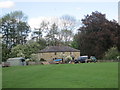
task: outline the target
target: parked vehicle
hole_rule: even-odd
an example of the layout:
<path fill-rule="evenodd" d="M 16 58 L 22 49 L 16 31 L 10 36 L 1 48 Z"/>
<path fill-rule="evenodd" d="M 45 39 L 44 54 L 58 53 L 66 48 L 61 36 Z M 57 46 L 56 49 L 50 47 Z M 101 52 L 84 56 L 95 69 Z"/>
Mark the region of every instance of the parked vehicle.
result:
<path fill-rule="evenodd" d="M 10 63 L 10 66 L 25 66 L 26 64 L 25 58 L 23 57 L 16 57 L 14 58 L 8 58 L 6 62 Z"/>
<path fill-rule="evenodd" d="M 88 58 L 88 56 L 80 56 L 77 60 L 81 63 L 85 63 Z"/>
<path fill-rule="evenodd" d="M 97 62 L 97 60 L 95 56 L 91 56 L 90 58 L 92 62 Z"/>
<path fill-rule="evenodd" d="M 10 63 L 8 62 L 2 62 L 2 67 L 9 67 L 10 65 Z"/>
<path fill-rule="evenodd" d="M 88 57 L 89 56 L 80 56 L 77 60 L 81 63 L 86 63 L 93 62 L 97 62 L 97 60 L 95 56 L 90 56 L 89 60 Z"/>

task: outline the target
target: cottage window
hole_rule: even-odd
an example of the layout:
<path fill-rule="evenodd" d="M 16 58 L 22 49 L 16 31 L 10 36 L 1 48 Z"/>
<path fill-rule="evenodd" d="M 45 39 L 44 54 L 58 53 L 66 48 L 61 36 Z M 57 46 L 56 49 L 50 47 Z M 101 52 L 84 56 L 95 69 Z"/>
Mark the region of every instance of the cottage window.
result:
<path fill-rule="evenodd" d="M 57 55 L 57 52 L 55 52 L 55 55 Z"/>
<path fill-rule="evenodd" d="M 65 54 L 65 52 L 62 53 Z"/>
<path fill-rule="evenodd" d="M 72 54 L 72 52 L 69 53 Z"/>

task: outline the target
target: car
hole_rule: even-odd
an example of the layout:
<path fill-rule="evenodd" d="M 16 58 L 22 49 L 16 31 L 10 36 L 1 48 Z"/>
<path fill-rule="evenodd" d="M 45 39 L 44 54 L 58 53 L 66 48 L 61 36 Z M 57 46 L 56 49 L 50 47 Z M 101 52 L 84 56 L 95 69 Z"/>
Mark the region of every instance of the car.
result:
<path fill-rule="evenodd" d="M 91 56 L 90 58 L 92 62 L 97 62 L 97 60 L 95 56 Z"/>
<path fill-rule="evenodd" d="M 81 63 L 85 63 L 88 58 L 88 56 L 80 56 L 77 60 Z"/>

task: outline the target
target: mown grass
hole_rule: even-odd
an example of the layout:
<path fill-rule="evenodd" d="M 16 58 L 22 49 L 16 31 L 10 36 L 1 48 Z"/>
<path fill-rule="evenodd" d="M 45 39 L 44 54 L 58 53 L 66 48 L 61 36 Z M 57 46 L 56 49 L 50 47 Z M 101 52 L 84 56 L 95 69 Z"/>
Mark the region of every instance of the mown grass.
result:
<path fill-rule="evenodd" d="M 48 65 L 43 65 L 25 66 L 19 66 L 13 67 L 3 68 L 3 88 L 117 88 L 118 86 L 118 63 L 86 63 L 82 64 L 66 64 Z"/>
<path fill-rule="evenodd" d="M 2 66 L 0 66 L 0 90 L 2 89 Z"/>

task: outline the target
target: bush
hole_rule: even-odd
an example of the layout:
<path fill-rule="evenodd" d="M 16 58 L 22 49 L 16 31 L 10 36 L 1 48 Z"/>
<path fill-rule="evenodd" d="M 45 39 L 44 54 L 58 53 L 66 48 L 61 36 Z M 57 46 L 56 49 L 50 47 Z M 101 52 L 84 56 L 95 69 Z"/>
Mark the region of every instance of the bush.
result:
<path fill-rule="evenodd" d="M 45 59 L 41 58 L 40 61 L 47 61 Z"/>
<path fill-rule="evenodd" d="M 65 63 L 67 63 L 72 60 L 72 57 L 71 56 L 67 56 L 65 59 Z"/>
<path fill-rule="evenodd" d="M 37 54 L 31 54 L 31 60 L 36 62 L 40 61 L 39 60 L 37 56 Z"/>
<path fill-rule="evenodd" d="M 117 57 L 120 56 L 120 52 L 118 51 L 117 47 L 113 47 L 109 49 L 107 50 L 109 51 L 105 52 L 105 55 L 103 59 L 108 60 L 117 60 Z"/>

